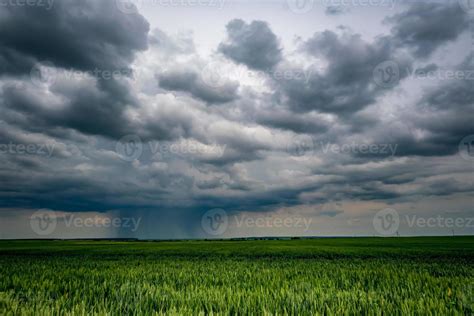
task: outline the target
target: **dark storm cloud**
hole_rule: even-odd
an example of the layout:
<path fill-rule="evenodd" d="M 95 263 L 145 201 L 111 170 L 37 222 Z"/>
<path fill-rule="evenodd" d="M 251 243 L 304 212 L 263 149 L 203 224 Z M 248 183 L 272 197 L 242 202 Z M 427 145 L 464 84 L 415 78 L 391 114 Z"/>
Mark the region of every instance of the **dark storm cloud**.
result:
<path fill-rule="evenodd" d="M 327 30 L 314 28 L 309 39 L 299 39 L 300 44 L 288 56 L 267 22 L 234 20 L 229 22 L 225 39 L 209 37 L 211 43 L 219 43 L 219 64 L 222 68 L 221 80 L 232 76 L 227 70 L 239 69 L 236 64 L 245 65 L 260 75 L 238 82 L 227 81 L 217 86 L 206 86 L 198 67 L 213 62 L 214 54 L 202 56 L 207 43 L 199 43 L 199 51 L 195 47 L 191 32 L 175 35 L 156 29 L 148 35 L 148 22 L 138 14 L 123 14 L 118 11 L 114 1 L 58 1 L 51 11 L 29 7 L 1 7 L 0 27 L 0 144 L 55 144 L 52 156 L 0 153 L 0 207 L 37 208 L 71 211 L 100 211 L 117 210 L 133 213 L 145 210 L 156 213 L 161 222 L 167 224 L 173 216 L 181 217 L 188 235 L 193 226 L 190 218 L 199 223 L 201 214 L 212 208 L 223 208 L 230 214 L 241 211 L 273 211 L 281 207 L 340 201 L 380 201 L 387 204 L 428 196 L 445 196 L 474 190 L 463 178 L 470 171 L 468 162 L 457 156 L 459 141 L 464 137 L 473 134 L 474 98 L 471 80 L 434 80 L 424 90 L 415 82 L 414 89 L 421 97 L 413 97 L 404 91 L 411 69 L 416 67 L 416 75 L 444 70 L 457 54 L 448 51 L 445 60 L 424 60 L 438 48 L 451 47 L 465 28 L 466 17 L 450 4 L 416 4 L 387 20 L 392 26 L 391 33 L 373 37 L 365 33 L 357 34 L 348 27 Z M 29 79 L 31 68 L 41 62 L 49 62 L 58 70 L 127 70 L 133 65 L 140 73 L 109 80 L 94 77 L 62 78 L 37 85 Z M 308 137 L 316 144 L 362 144 L 397 145 L 396 150 L 372 154 L 323 152 L 319 146 L 310 155 L 294 156 L 288 148 L 298 143 L 299 136 Z M 126 161 L 116 148 L 116 140 L 128 134 L 138 135 L 142 140 L 143 154 L 132 161 Z M 387 60 L 397 63 L 401 71 L 398 79 L 389 86 L 380 86 L 374 79 L 374 69 Z M 184 144 L 184 152 L 151 152 L 150 141 L 167 146 Z M 459 65 L 457 70 L 472 70 L 472 57 Z M 294 75 L 290 78 L 268 76 L 269 70 Z M 318 213 L 325 217 L 338 215 L 342 211 L 330 209 Z M 339 8 L 328 8 L 327 15 L 340 14 Z M 189 152 L 199 146 L 209 148 L 201 152 Z M 352 9 L 347 15 L 358 14 Z M 404 108 L 398 112 L 398 102 Z"/>
<path fill-rule="evenodd" d="M 326 132 L 329 128 L 326 123 L 314 118 L 314 117 L 296 114 L 288 111 L 269 110 L 258 113 L 257 121 L 261 124 L 267 126 L 279 129 L 292 131 L 299 134 L 303 134 L 307 133 L 314 134 L 322 133 Z"/>
<path fill-rule="evenodd" d="M 351 115 L 374 103 L 378 97 L 397 86 L 408 74 L 412 69 L 415 59 L 428 56 L 439 47 L 455 40 L 468 26 L 468 16 L 456 2 L 447 4 L 418 2 L 411 5 L 403 12 L 386 19 L 387 22 L 393 25 L 391 35 L 378 37 L 371 43 L 364 40 L 359 34 L 355 34 L 343 28 L 342 35 L 329 30 L 317 33 L 303 44 L 303 50 L 312 56 L 324 59 L 327 63 L 326 69 L 322 71 L 314 71 L 308 80 L 293 80 L 280 82 L 280 88 L 288 98 L 287 102 L 293 110 L 300 112 L 308 112 L 314 110 L 321 112 L 338 114 L 346 119 Z M 398 64 L 400 71 L 398 80 L 391 85 L 382 87 L 374 84 L 374 71 L 382 62 L 393 61 Z M 414 56 L 408 56 L 402 48 L 410 48 Z M 433 71 L 433 65 L 425 69 L 421 68 L 420 71 Z"/>
<path fill-rule="evenodd" d="M 433 110 L 443 110 L 460 111 L 461 109 L 466 110 L 470 107 L 472 109 L 474 105 L 474 89 L 472 89 L 474 85 L 474 53 L 471 53 L 465 60 L 458 65 L 454 71 L 450 71 L 456 76 L 453 80 L 449 80 L 442 84 L 442 86 L 435 89 L 431 89 L 423 98 L 422 105 Z"/>
<path fill-rule="evenodd" d="M 280 45 L 277 37 L 271 30 L 266 22 L 262 21 L 253 21 L 249 24 L 244 21 L 236 18 L 227 24 L 227 40 L 219 45 L 219 49 L 225 56 L 238 63 L 242 63 L 253 69 L 260 70 L 268 70 L 272 68 L 280 62 L 282 58 Z"/>
<path fill-rule="evenodd" d="M 127 15 L 120 12 L 117 8 L 113 0 L 98 1 L 84 0 L 75 1 L 69 0 L 56 1 L 50 10 L 35 6 L 2 6 L 2 12 L 0 24 L 0 68 L 3 73 L 22 73 L 29 72 L 36 62 L 43 61 L 48 61 L 59 67 L 87 70 L 96 68 L 114 70 L 126 68 L 133 59 L 134 53 L 147 48 L 147 35 L 149 28 L 148 22 L 140 15 Z"/>
<path fill-rule="evenodd" d="M 238 83 L 229 83 L 216 87 L 212 87 L 206 84 L 201 78 L 199 74 L 191 71 L 175 71 L 173 72 L 166 72 L 157 76 L 160 87 L 172 91 L 178 91 L 190 93 L 194 97 L 211 104 L 216 104 L 229 102 L 234 100 L 238 97 L 237 93 L 238 87 Z"/>
<path fill-rule="evenodd" d="M 357 112 L 375 102 L 377 96 L 387 91 L 385 87 L 378 86 L 374 80 L 374 70 L 380 64 L 389 60 L 396 60 L 401 69 L 411 69 L 411 59 L 405 56 L 396 55 L 389 38 L 380 38 L 372 43 L 365 42 L 360 35 L 351 33 L 347 31 L 340 35 L 331 31 L 325 31 L 316 34 L 304 43 L 303 50 L 308 54 L 315 57 L 322 58 L 329 63 L 324 71 L 312 71 L 309 80 L 288 80 L 278 82 L 288 98 L 288 103 L 293 110 L 300 112 L 308 112 L 314 110 L 325 113 L 332 113 L 344 116 Z M 407 76 L 407 72 L 400 72 L 400 80 Z"/>
<path fill-rule="evenodd" d="M 84 85 L 79 85 L 72 87 L 56 87 L 54 91 L 56 96 L 65 98 L 62 106 L 55 108 L 51 107 L 41 98 L 45 96 L 29 90 L 27 86 L 22 87 L 5 85 L 3 89 L 3 105 L 10 111 L 22 116 L 21 120 L 10 119 L 10 121 L 22 125 L 27 129 L 41 127 L 43 131 L 48 134 L 48 130 L 56 127 L 73 129 L 85 134 L 94 135 L 101 135 L 113 138 L 119 138 L 131 131 L 129 124 L 123 116 L 123 108 L 133 100 L 127 100 L 124 85 L 119 93 L 115 93 L 118 83 L 114 81 L 100 81 L 101 90 L 94 86 Z"/>
<path fill-rule="evenodd" d="M 133 60 L 135 53 L 147 49 L 148 22 L 141 16 L 123 14 L 117 9 L 115 1 L 109 0 L 99 2 L 86 0 L 76 1 L 59 1 L 49 10 L 33 6 L 4 6 L 0 23 L 0 61 L 6 61 L 0 67 L 4 75 L 23 74 L 29 75 L 33 67 L 44 63 L 51 67 L 58 67 L 52 75 L 55 82 L 50 88 L 52 93 L 64 98 L 64 104 L 56 108 L 44 105 L 46 95 L 38 94 L 38 90 L 34 92 L 25 84 L 20 90 L 8 85 L 3 87 L 3 103 L 13 112 L 18 112 L 23 115 L 21 123 L 27 126 L 41 126 L 45 132 L 58 127 L 74 129 L 86 134 L 119 138 L 131 130 L 123 116 L 125 107 L 136 103 L 128 85 L 113 78 L 91 75 L 97 81 L 96 85 L 86 85 L 80 82 L 73 87 L 66 85 L 59 73 L 67 71 L 102 71 L 120 71 L 123 77 L 130 75 L 129 65 Z M 86 78 L 87 72 L 81 78 Z"/>
<path fill-rule="evenodd" d="M 417 57 L 426 58 L 439 47 L 443 45 L 447 42 L 455 40 L 460 34 L 468 28 L 469 24 L 469 18 L 467 14 L 456 1 L 444 3 L 438 3 L 420 2 L 416 1 L 410 5 L 409 9 L 401 13 L 387 19 L 387 22 L 394 24 L 392 31 L 394 44 L 411 49 Z"/>
<path fill-rule="evenodd" d="M 433 63 L 432 63 L 420 68 L 418 68 L 415 70 L 415 74 L 418 76 L 425 76 L 430 73 L 434 72 L 439 69 L 437 65 Z"/>
<path fill-rule="evenodd" d="M 425 90 L 424 94 L 416 103 L 413 113 L 406 113 L 400 119 L 410 126 L 412 130 L 418 130 L 423 132 L 423 137 L 416 137 L 414 133 L 410 133 L 405 130 L 399 130 L 384 139 L 398 145 L 396 156 L 446 156 L 458 153 L 459 142 L 468 135 L 474 134 L 474 128 L 472 124 L 474 120 L 474 72 L 474 54 L 471 54 L 454 69 L 449 71 L 456 74 L 460 77 L 442 81 L 439 85 Z M 432 64 L 426 67 L 438 71 L 448 71 L 439 69 Z"/>

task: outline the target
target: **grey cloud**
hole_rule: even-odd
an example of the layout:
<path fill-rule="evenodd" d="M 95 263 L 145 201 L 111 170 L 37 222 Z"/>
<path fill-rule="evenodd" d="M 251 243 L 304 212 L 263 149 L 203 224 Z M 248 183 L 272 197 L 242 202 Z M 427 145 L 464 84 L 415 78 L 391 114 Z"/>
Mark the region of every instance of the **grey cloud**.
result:
<path fill-rule="evenodd" d="M 278 40 L 276 36 L 271 30 L 266 22 L 262 21 L 253 21 L 249 24 L 239 19 L 235 19 L 227 24 L 227 40 L 219 45 L 219 50 L 227 57 L 235 62 L 244 64 L 253 69 L 260 70 L 268 70 L 272 68 L 280 62 L 282 58 L 281 48 Z"/>
<path fill-rule="evenodd" d="M 170 36 L 161 30 L 156 28 L 152 32 L 149 37 L 149 43 L 150 45 L 159 49 L 159 53 L 170 55 L 175 54 L 182 54 L 184 55 L 193 53 L 195 50 L 194 42 L 192 37 L 184 36 L 179 36 L 175 38 Z"/>
<path fill-rule="evenodd" d="M 319 119 L 311 116 L 305 115 L 296 114 L 292 112 L 286 111 L 281 111 L 275 109 L 271 110 L 265 111 L 258 113 L 257 121 L 261 124 L 275 128 L 285 130 L 289 130 L 294 132 L 303 134 L 306 133 L 316 134 L 325 132 L 329 129 L 328 124 Z"/>
<path fill-rule="evenodd" d="M 468 15 L 456 1 L 445 3 L 440 3 L 420 2 L 416 1 L 410 5 L 409 9 L 401 13 L 395 15 L 385 20 L 389 23 L 394 24 L 392 31 L 394 42 L 398 46 L 410 48 L 417 57 L 424 58 L 429 56 L 439 47 L 447 42 L 455 40 L 460 34 L 468 28 L 469 22 Z"/>
<path fill-rule="evenodd" d="M 98 2 L 87 0 L 74 1 L 67 0 L 58 2 L 49 10 L 33 6 L 5 6 L 0 23 L 0 70 L 4 75 L 27 74 L 26 80 L 30 81 L 29 75 L 32 67 L 46 62 L 56 67 L 59 73 L 66 71 L 120 71 L 125 74 L 129 73 L 130 63 L 134 60 L 135 53 L 147 49 L 148 22 L 140 15 L 129 15 L 121 13 L 113 0 L 107 0 Z M 129 124 L 124 117 L 125 107 L 134 105 L 138 102 L 132 95 L 128 83 L 112 78 L 96 78 L 92 75 L 92 80 L 96 80 L 95 86 L 77 82 L 73 88 L 60 78 L 49 87 L 51 93 L 64 99 L 64 104 L 55 108 L 41 104 L 48 95 L 39 89 L 24 83 L 21 91 L 8 84 L 3 87 L 3 107 L 9 110 L 8 116 L 21 125 L 41 127 L 45 132 L 51 132 L 58 128 L 73 129 L 85 134 L 118 138 L 129 131 Z"/>
<path fill-rule="evenodd" d="M 332 201 L 368 201 L 386 204 L 436 197 L 450 198 L 459 193 L 472 198 L 472 163 L 457 156 L 459 140 L 473 133 L 474 109 L 472 80 L 432 81 L 423 91 L 416 81 L 413 89 L 423 94 L 418 100 L 404 90 L 406 71 L 392 87 L 380 87 L 374 82 L 373 71 L 379 63 L 392 59 L 403 69 L 418 68 L 417 73 L 444 70 L 458 55 L 448 50 L 443 60 L 416 60 L 448 45 L 459 36 L 464 21 L 450 22 L 459 13 L 450 4 L 433 6 L 428 3 L 424 13 L 416 5 L 390 19 L 394 33 L 372 38 L 368 33 L 355 34 L 347 28 L 317 32 L 288 55 L 266 22 L 234 20 L 227 26 L 227 37 L 218 49 L 227 59 L 220 60 L 223 66 L 235 67 L 232 61 L 255 70 L 299 71 L 312 68 L 308 78 L 279 79 L 270 77 L 256 85 L 244 81 L 213 87 L 205 86 L 196 67 L 216 56 L 201 56 L 201 42 L 195 47 L 191 34 L 171 36 L 157 28 L 148 36 L 148 24 L 139 14 L 120 14 L 111 1 L 99 2 L 65 0 L 50 13 L 31 8 L 5 8 L 0 30 L 0 143 L 56 143 L 52 156 L 0 154 L 0 209 L 5 207 L 75 211 L 99 211 L 118 210 L 132 214 L 150 211 L 152 218 L 168 224 L 173 217 L 182 217 L 184 236 L 193 237 L 191 218 L 199 223 L 201 214 L 212 208 L 222 208 L 231 213 L 242 211 L 273 211 L 281 207 Z M 144 76 L 136 79 L 110 80 L 87 78 L 81 80 L 58 80 L 52 84 L 37 86 L 25 80 L 32 66 L 41 61 L 50 61 L 58 68 L 85 70 L 137 67 Z M 316 143 L 344 145 L 352 142 L 397 145 L 395 155 L 323 153 L 317 147 L 312 155 L 297 157 L 287 152 L 287 143 L 302 135 L 313 138 Z M 201 145 L 226 147 L 223 153 L 175 153 L 151 152 L 147 143 L 152 140 L 168 146 L 190 140 Z M 116 140 L 127 134 L 137 134 L 143 142 L 143 154 L 133 162 L 123 161 L 115 150 Z M 449 18 L 446 32 L 431 24 L 433 17 L 445 20 L 439 12 L 446 13 Z M 341 218 L 339 209 L 327 208 L 320 212 L 322 220 Z M 467 58 L 457 69 L 472 69 L 472 59 Z M 439 33 L 438 39 L 421 30 L 432 28 Z M 402 111 L 393 106 L 393 102 L 407 105 Z M 157 228 L 148 223 L 151 239 Z M 45 35 L 40 44 L 35 34 Z M 133 59 L 141 51 L 144 58 Z M 347 16 L 359 14 L 353 9 Z"/>
<path fill-rule="evenodd" d="M 454 110 L 458 111 L 462 109 L 467 110 L 468 107 L 474 107 L 474 90 L 472 89 L 474 84 L 474 53 L 472 53 L 454 69 L 453 73 L 458 73 L 457 78 L 443 82 L 441 86 L 430 90 L 423 98 L 421 102 L 424 106 L 439 110 Z M 442 70 L 446 72 L 450 70 Z"/>
<path fill-rule="evenodd" d="M 299 80 L 281 81 L 280 86 L 287 98 L 281 102 L 287 102 L 293 110 L 301 112 L 316 110 L 321 112 L 338 114 L 345 119 L 368 106 L 375 103 L 376 99 L 389 90 L 394 88 L 410 73 L 415 59 L 406 54 L 402 48 L 410 48 L 416 58 L 428 56 L 440 46 L 456 39 L 468 26 L 467 14 L 463 11 L 457 3 L 444 4 L 423 2 L 410 5 L 408 9 L 385 20 L 393 25 L 390 36 L 380 36 L 371 43 L 366 42 L 359 34 L 354 34 L 343 27 L 341 36 L 331 30 L 317 33 L 303 44 L 303 50 L 314 57 L 322 58 L 328 63 L 324 72 L 319 71 L 313 72 L 308 81 Z M 377 66 L 386 61 L 395 61 L 400 67 L 399 80 L 389 87 L 381 87 L 374 84 L 374 70 Z M 425 69 L 421 68 L 420 71 L 433 71 L 434 64 Z"/>
<path fill-rule="evenodd" d="M 413 63 L 409 57 L 395 53 L 389 38 L 385 37 L 377 39 L 374 43 L 368 43 L 362 39 L 360 35 L 351 33 L 346 31 L 341 35 L 331 31 L 325 31 L 321 33 L 317 33 L 303 44 L 303 50 L 312 56 L 323 58 L 329 63 L 324 71 L 312 71 L 309 80 L 291 80 L 279 81 L 279 85 L 287 97 L 287 102 L 292 109 L 299 112 L 308 112 L 314 110 L 325 113 L 332 113 L 344 116 L 350 115 L 361 110 L 369 105 L 374 103 L 377 97 L 387 91 L 384 87 L 378 86 L 374 80 L 374 70 L 380 64 L 389 60 L 394 60 L 400 65 L 400 69 L 411 69 Z M 409 74 L 400 71 L 400 79 L 404 78 Z"/>
<path fill-rule="evenodd" d="M 65 89 L 62 87 L 56 87 L 55 92 L 57 96 L 61 96 L 65 103 L 56 108 L 48 106 L 42 99 L 43 95 L 31 90 L 26 86 L 20 88 L 13 85 L 6 85 L 3 89 L 3 103 L 6 110 L 23 115 L 23 121 L 15 121 L 29 129 L 29 125 L 34 124 L 36 128 L 41 127 L 44 131 L 50 128 L 59 127 L 73 129 L 85 134 L 94 135 L 102 135 L 116 139 L 121 137 L 129 132 L 129 124 L 123 116 L 123 110 L 128 103 L 133 101 L 127 99 L 122 90 L 118 93 L 114 94 L 115 89 L 121 89 L 114 86 L 119 84 L 116 82 L 108 82 L 102 81 L 100 83 L 109 85 L 102 90 L 96 87 L 80 84 L 71 89 Z"/>
<path fill-rule="evenodd" d="M 437 65 L 433 63 L 432 63 L 422 67 L 418 68 L 415 70 L 415 74 L 418 76 L 423 76 L 435 71 L 439 69 Z"/>
<path fill-rule="evenodd" d="M 349 11 L 349 9 L 348 8 L 341 5 L 337 6 L 327 6 L 325 11 L 326 15 L 333 16 L 341 15 Z"/>
<path fill-rule="evenodd" d="M 474 97 L 473 80 L 468 79 L 467 74 L 472 73 L 474 76 L 474 54 L 471 54 L 454 69 L 453 72 L 458 71 L 467 77 L 443 81 L 437 86 L 427 89 L 422 97 L 416 104 L 414 113 L 406 113 L 401 119 L 408 124 L 411 124 L 413 130 L 423 131 L 423 137 L 417 137 L 412 133 L 408 133 L 400 131 L 391 141 L 400 144 L 396 155 L 444 156 L 458 153 L 458 146 L 460 141 L 466 136 L 474 134 L 474 128 L 472 124 L 474 120 Z"/>
<path fill-rule="evenodd" d="M 234 100 L 238 97 L 237 92 L 239 84 L 230 82 L 216 87 L 212 87 L 206 84 L 201 78 L 198 73 L 191 71 L 172 71 L 170 72 L 166 72 L 157 76 L 161 88 L 172 91 L 178 91 L 190 93 L 194 97 L 211 104 L 216 104 L 229 102 Z"/>
<path fill-rule="evenodd" d="M 69 0 L 56 2 L 50 10 L 35 6 L 4 6 L 0 23 L 0 68 L 3 73 L 12 73 L 29 72 L 36 62 L 46 60 L 59 67 L 86 70 L 97 68 L 102 69 L 114 70 L 126 68 L 132 60 L 136 51 L 147 49 L 147 35 L 149 26 L 146 20 L 140 15 L 128 15 L 120 13 L 113 0 L 98 1 L 84 0 L 75 1 Z"/>

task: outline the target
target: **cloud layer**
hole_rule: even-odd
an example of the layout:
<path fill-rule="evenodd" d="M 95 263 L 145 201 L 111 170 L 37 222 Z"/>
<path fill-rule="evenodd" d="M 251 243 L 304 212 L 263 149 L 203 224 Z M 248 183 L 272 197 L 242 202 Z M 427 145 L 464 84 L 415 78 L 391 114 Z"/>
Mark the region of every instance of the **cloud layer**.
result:
<path fill-rule="evenodd" d="M 343 26 L 314 27 L 308 36 L 300 35 L 297 27 L 291 37 L 277 32 L 286 23 L 278 18 L 270 21 L 240 17 L 219 24 L 220 33 L 213 34 L 212 48 L 206 52 L 190 31 L 173 34 L 157 21 L 149 21 L 139 13 L 123 12 L 114 1 L 63 0 L 49 9 L 30 6 L 3 6 L 0 10 L 0 174 L 0 206 L 9 217 L 17 210 L 49 209 L 63 212 L 141 214 L 163 229 L 159 232 L 149 226 L 134 234 L 140 238 L 203 236 L 200 224 L 202 214 L 213 208 L 223 209 L 230 214 L 293 214 L 297 211 L 316 220 L 324 227 L 324 219 L 334 225 L 337 234 L 350 234 L 354 228 L 361 234 L 372 234 L 371 226 L 355 228 L 354 224 L 371 216 L 382 207 L 397 206 L 402 211 L 445 212 L 437 207 L 450 200 L 452 209 L 467 214 L 472 211 L 474 159 L 467 152 L 470 136 L 474 134 L 474 70 L 468 13 L 455 3 L 404 3 L 395 11 L 379 10 L 380 33 L 372 37 L 349 18 Z M 342 14 L 355 20 L 366 17 L 355 8 L 323 8 L 318 8 L 326 19 L 335 19 Z M 288 230 L 280 234 L 299 234 L 303 232 Z"/>

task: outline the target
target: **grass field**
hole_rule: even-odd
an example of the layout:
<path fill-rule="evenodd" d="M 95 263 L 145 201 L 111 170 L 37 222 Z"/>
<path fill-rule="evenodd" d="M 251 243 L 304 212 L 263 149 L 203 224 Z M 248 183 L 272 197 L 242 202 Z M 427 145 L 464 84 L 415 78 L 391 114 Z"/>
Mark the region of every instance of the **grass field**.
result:
<path fill-rule="evenodd" d="M 380 238 L 247 241 L 120 242 L 102 241 L 0 241 L 0 315 L 87 314 L 109 315 L 160 314 L 285 314 L 298 315 L 302 314 L 349 315 L 359 314 L 380 315 L 474 315 L 474 237 L 431 237 L 427 238 Z"/>

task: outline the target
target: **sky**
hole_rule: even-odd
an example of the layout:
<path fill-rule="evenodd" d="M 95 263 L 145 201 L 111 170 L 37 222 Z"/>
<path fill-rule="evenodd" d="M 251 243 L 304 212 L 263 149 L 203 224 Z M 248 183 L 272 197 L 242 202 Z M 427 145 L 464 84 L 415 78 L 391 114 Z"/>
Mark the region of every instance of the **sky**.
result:
<path fill-rule="evenodd" d="M 474 6 L 469 0 L 437 1 L 369 0 L 294 0 L 270 1 L 187 0 L 0 0 L 0 238 L 129 238 L 152 239 L 215 238 L 279 236 L 394 236 L 474 234 Z"/>

